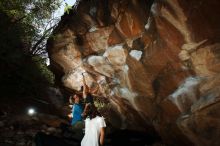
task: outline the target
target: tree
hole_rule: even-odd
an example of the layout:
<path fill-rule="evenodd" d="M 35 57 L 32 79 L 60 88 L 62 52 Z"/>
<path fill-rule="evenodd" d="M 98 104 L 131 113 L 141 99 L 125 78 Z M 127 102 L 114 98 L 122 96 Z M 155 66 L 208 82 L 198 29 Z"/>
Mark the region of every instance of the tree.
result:
<path fill-rule="evenodd" d="M 52 73 L 47 68 L 44 56 L 46 52 L 45 46 L 46 40 L 59 20 L 54 17 L 54 11 L 58 8 L 60 4 L 60 0 L 1 0 L 0 3 L 0 58 L 0 86 L 1 96 L 9 97 L 18 96 L 38 96 L 42 95 L 47 87 L 53 84 L 54 77 Z"/>
<path fill-rule="evenodd" d="M 23 50 L 24 48 L 25 53 L 29 54 L 30 55 L 45 54 L 46 53 L 44 47 L 45 49 L 46 40 L 49 36 L 52 31 L 55 27 L 59 19 L 54 16 L 54 12 L 58 9 L 61 3 L 61 0 L 1 0 L 0 3 L 0 9 L 10 18 L 12 23 L 11 28 L 15 24 L 19 23 L 22 27 L 24 31 L 24 33 L 22 39 L 24 46 Z"/>

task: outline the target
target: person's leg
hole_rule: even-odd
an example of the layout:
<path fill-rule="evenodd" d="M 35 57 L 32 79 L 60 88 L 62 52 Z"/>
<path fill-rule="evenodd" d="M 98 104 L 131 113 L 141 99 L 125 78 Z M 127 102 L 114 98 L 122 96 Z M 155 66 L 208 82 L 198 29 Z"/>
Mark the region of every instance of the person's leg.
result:
<path fill-rule="evenodd" d="M 80 140 L 83 138 L 84 134 L 83 129 L 84 131 L 85 126 L 83 121 L 79 121 L 77 122 L 73 125 L 71 129 L 74 131 L 74 137 Z"/>
<path fill-rule="evenodd" d="M 84 127 L 84 122 L 80 121 L 79 121 L 75 123 L 73 127 L 76 129 L 83 129 Z"/>

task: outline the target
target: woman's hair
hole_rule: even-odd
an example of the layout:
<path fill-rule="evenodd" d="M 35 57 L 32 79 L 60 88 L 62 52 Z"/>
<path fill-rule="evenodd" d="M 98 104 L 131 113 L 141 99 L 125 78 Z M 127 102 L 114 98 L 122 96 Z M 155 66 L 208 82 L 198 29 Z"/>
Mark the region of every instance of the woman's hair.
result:
<path fill-rule="evenodd" d="M 94 104 L 90 104 L 88 108 L 88 111 L 87 116 L 91 119 L 95 118 L 97 116 L 101 116 L 101 114 L 97 109 Z"/>

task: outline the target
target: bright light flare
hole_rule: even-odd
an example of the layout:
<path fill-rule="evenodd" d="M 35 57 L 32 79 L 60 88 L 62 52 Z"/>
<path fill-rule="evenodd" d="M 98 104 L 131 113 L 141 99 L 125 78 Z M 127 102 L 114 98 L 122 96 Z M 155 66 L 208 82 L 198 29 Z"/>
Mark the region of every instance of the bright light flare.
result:
<path fill-rule="evenodd" d="M 28 115 L 33 116 L 35 113 L 36 115 L 36 112 L 34 108 L 29 108 L 28 111 Z"/>

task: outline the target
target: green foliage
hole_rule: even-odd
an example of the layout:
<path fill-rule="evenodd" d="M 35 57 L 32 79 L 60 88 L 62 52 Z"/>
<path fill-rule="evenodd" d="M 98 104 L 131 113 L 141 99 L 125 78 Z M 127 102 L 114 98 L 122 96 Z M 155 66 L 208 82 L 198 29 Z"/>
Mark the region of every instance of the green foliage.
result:
<path fill-rule="evenodd" d="M 72 8 L 72 6 L 71 6 L 66 3 L 65 4 L 64 12 L 68 14 L 69 14 L 69 13 Z"/>
<path fill-rule="evenodd" d="M 94 97 L 94 102 L 95 106 L 100 113 L 105 117 L 107 117 L 105 118 L 110 117 L 108 115 L 111 110 L 112 107 L 111 103 L 110 103 L 108 98 L 102 97 Z"/>
<path fill-rule="evenodd" d="M 51 27 L 54 28 L 53 26 L 58 22 L 58 19 L 54 18 L 53 14 L 59 7 L 61 3 L 61 0 L 1 0 L 0 3 L 0 10 L 10 18 L 13 25 L 14 24 L 19 23 L 22 28 L 24 31 L 24 33 L 22 37 L 22 41 L 26 44 L 26 53 L 33 54 L 40 54 L 45 53 L 45 48 L 46 40 L 52 31 Z M 50 29 L 50 31 L 46 30 Z"/>
<path fill-rule="evenodd" d="M 47 82 L 51 85 L 55 84 L 54 83 L 55 77 L 53 73 L 49 70 L 47 65 L 46 63 L 46 59 L 44 58 L 38 57 L 40 56 L 36 56 L 31 59 L 35 62 L 35 63 L 37 67 L 38 71 L 39 69 L 40 71 L 41 76 L 45 77 Z"/>
<path fill-rule="evenodd" d="M 94 103 L 96 108 L 100 111 L 106 110 L 109 109 L 109 100 L 107 98 L 103 97 L 94 97 Z"/>
<path fill-rule="evenodd" d="M 45 95 L 47 87 L 53 85 L 54 81 L 54 75 L 50 71 L 47 66 L 45 60 L 42 56 L 42 51 L 44 54 L 45 48 L 46 39 L 52 30 L 47 22 L 52 20 L 51 17 L 53 12 L 58 8 L 59 4 L 59 0 L 1 0 L 0 3 L 0 71 L 0 86 L 1 96 L 8 97 L 15 97 L 40 96 Z M 48 25 L 50 28 L 49 30 Z"/>

